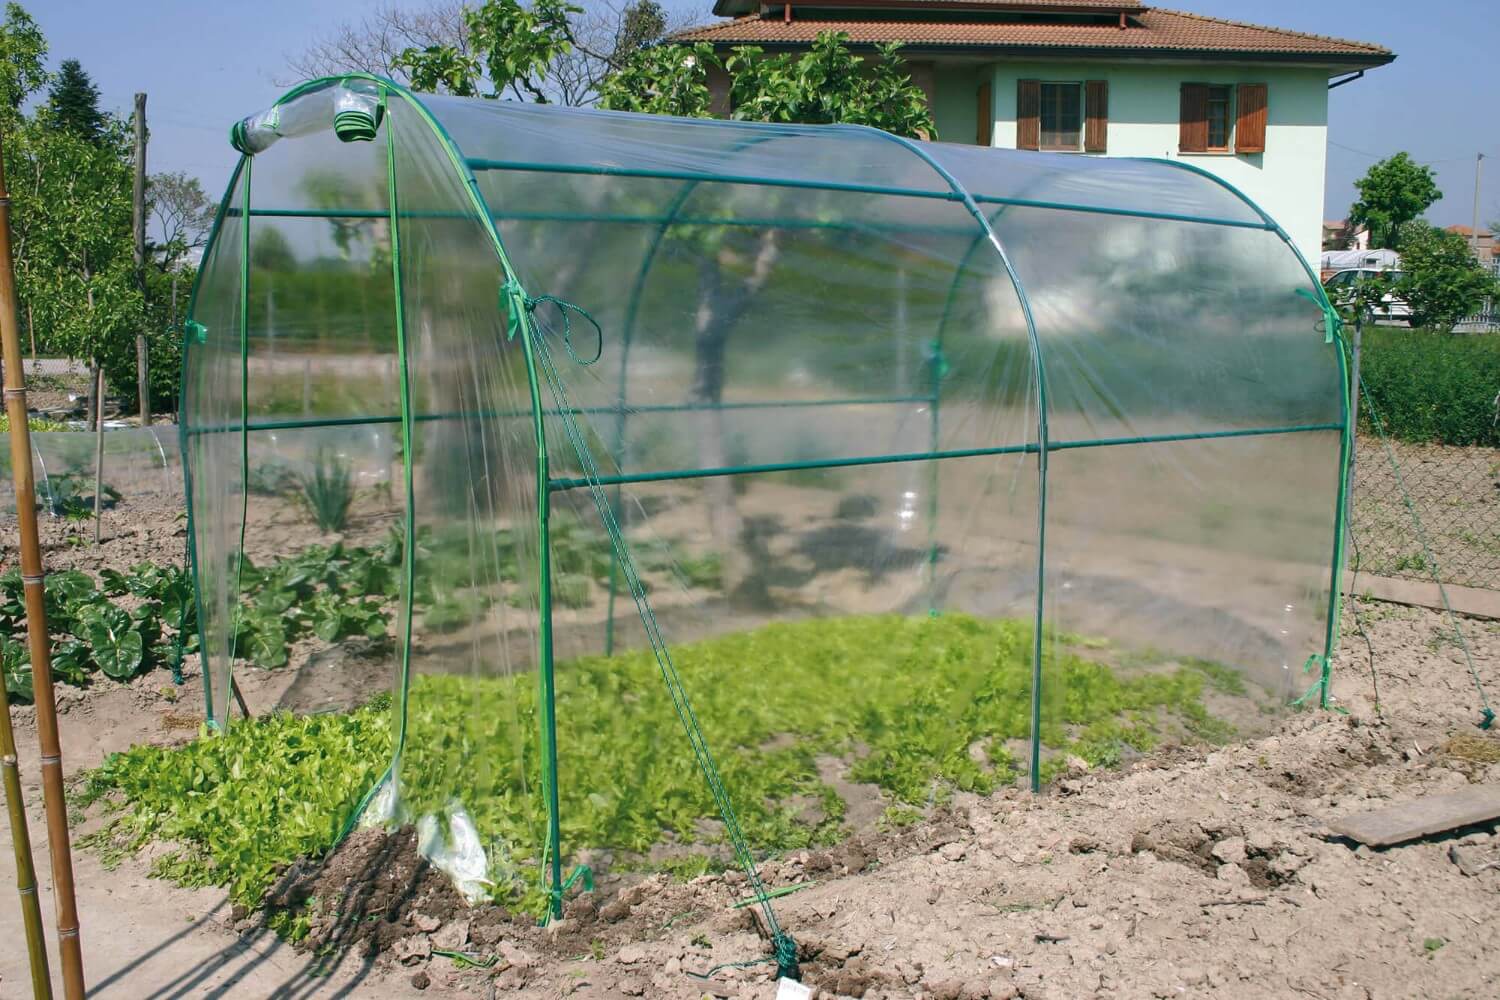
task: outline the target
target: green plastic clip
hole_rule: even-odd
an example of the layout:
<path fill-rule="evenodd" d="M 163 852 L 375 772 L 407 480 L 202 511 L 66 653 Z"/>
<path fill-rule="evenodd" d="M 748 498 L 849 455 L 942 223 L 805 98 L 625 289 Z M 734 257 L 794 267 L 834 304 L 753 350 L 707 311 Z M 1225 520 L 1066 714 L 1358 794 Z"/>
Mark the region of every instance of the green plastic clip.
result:
<path fill-rule="evenodd" d="M 928 361 L 933 367 L 934 376 L 939 380 L 946 377 L 950 371 L 950 366 L 943 351 L 941 344 L 938 340 L 934 340 L 929 343 Z"/>
<path fill-rule="evenodd" d="M 184 336 L 193 342 L 200 345 L 206 343 L 207 328 L 202 324 L 192 320 L 187 320 L 184 324 Z"/>

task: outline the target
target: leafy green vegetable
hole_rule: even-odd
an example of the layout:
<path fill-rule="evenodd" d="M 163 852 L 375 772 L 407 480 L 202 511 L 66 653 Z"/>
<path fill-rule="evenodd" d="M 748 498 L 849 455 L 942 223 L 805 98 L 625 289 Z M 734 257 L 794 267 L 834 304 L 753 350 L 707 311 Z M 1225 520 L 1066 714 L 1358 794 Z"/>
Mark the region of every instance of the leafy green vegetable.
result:
<path fill-rule="evenodd" d="M 909 823 L 957 789 L 986 793 L 1016 780 L 1024 769 L 1009 748 L 1030 738 L 1031 624 L 950 614 L 935 618 L 863 617 L 782 623 L 673 648 L 675 660 L 752 848 L 770 853 L 832 842 L 844 834 L 844 800 L 823 778 L 819 759 L 841 759 L 850 779 L 879 787 L 890 825 Z M 90 798 L 118 792 L 125 809 L 110 836 L 136 847 L 150 840 L 171 841 L 181 853 L 171 864 L 173 876 L 230 884 L 238 901 L 256 904 L 279 865 L 332 848 L 360 799 L 391 761 L 393 723 L 383 703 L 316 720 L 271 715 L 177 750 L 141 746 L 114 757 L 90 778 Z M 673 845 L 673 870 L 700 870 L 723 851 L 716 803 L 694 761 L 652 652 L 640 649 L 611 658 L 586 656 L 556 666 L 560 809 L 565 850 L 608 849 L 624 864 L 643 864 L 654 847 Z M 547 811 L 541 791 L 536 676 L 528 674 L 484 679 L 439 673 L 413 676 L 404 713 L 406 736 L 400 767 L 400 816 L 444 816 L 461 804 L 484 837 L 496 897 L 513 905 L 534 905 Z M 1206 683 L 1224 670 L 1162 658 L 1121 669 L 1110 665 L 1108 644 L 1054 639 L 1044 657 L 1043 773 L 1053 775 L 1071 754 L 1105 767 L 1166 740 L 1223 739 L 1232 731 L 1201 705 Z"/>
<path fill-rule="evenodd" d="M 126 680 L 133 676 L 143 657 L 145 646 L 143 637 L 131 615 L 115 606 L 91 606 L 79 623 L 83 640 L 90 648 L 94 662 L 107 676 L 119 680 Z"/>
<path fill-rule="evenodd" d="M 28 650 L 25 643 L 5 635 L 0 635 L 0 669 L 3 669 L 4 681 L 8 696 L 29 701 L 34 699 L 33 683 Z"/>

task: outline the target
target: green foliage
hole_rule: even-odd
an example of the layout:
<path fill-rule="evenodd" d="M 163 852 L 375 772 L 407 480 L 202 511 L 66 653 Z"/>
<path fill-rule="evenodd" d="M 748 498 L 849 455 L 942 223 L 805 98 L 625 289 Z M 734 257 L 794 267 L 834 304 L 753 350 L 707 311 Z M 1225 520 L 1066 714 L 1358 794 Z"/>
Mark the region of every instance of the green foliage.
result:
<path fill-rule="evenodd" d="M 326 533 L 339 533 L 345 528 L 354 497 L 354 486 L 352 465 L 327 449 L 319 449 L 311 471 L 296 474 L 301 496 L 319 529 Z"/>
<path fill-rule="evenodd" d="M 808 52 L 768 55 L 756 46 L 737 47 L 721 65 L 730 76 L 732 117 L 739 120 L 812 124 L 841 123 L 869 125 L 904 136 L 935 135 L 935 125 L 923 91 L 912 82 L 895 44 L 880 45 L 876 61 L 851 54 L 847 34 L 823 31 Z M 666 45 L 641 50 L 601 84 L 601 106 L 617 110 L 702 117 L 709 116 L 708 70 L 720 64 L 710 45 L 701 43 L 692 46 Z"/>
<path fill-rule="evenodd" d="M 44 86 L 49 78 L 44 65 L 48 47 L 44 37 L 35 22 L 19 3 L 6 3 L 4 24 L 0 26 L 0 109 L 8 141 L 14 124 L 19 118 L 22 106 L 26 99 Z"/>
<path fill-rule="evenodd" d="M 302 855 L 318 855 L 334 843 L 362 794 L 378 780 L 391 753 L 389 713 L 374 705 L 348 715 L 326 715 L 301 718 L 279 714 L 241 723 L 219 738 L 200 733 L 200 739 L 179 750 L 144 745 L 110 757 L 89 776 L 79 802 L 84 805 L 114 794 L 130 805 L 83 842 L 87 847 L 133 850 L 151 841 L 173 842 L 179 848 L 152 872 L 190 885 L 228 885 L 234 900 L 255 907 L 279 867 Z"/>
<path fill-rule="evenodd" d="M 104 136 L 107 119 L 98 107 L 99 92 L 77 59 L 70 59 L 63 62 L 49 89 L 46 108 L 50 119 L 55 127 L 90 142 L 100 141 Z"/>
<path fill-rule="evenodd" d="M 853 55 L 847 46 L 848 36 L 841 32 L 821 32 L 808 52 L 768 55 L 754 45 L 736 48 L 724 64 L 731 78 L 732 117 L 738 120 L 814 124 L 843 123 L 872 126 L 903 136 L 935 135 L 935 125 L 924 92 L 910 80 L 896 42 L 879 45 L 875 62 Z"/>
<path fill-rule="evenodd" d="M 235 617 L 236 654 L 258 667 L 270 669 L 287 665 L 290 644 L 310 635 L 329 643 L 356 636 L 378 641 L 387 635 L 388 606 L 398 594 L 399 586 L 395 570 L 402 556 L 399 544 L 373 549 L 335 544 L 331 546 L 314 545 L 261 569 L 244 556 L 237 565 L 241 599 Z"/>
<path fill-rule="evenodd" d="M 1349 223 L 1369 228 L 1372 247 L 1401 249 L 1399 238 L 1402 225 L 1418 218 L 1434 203 L 1442 198 L 1433 170 L 1412 160 L 1408 153 L 1400 152 L 1371 166 L 1364 176 L 1355 183 L 1361 197 L 1349 209 Z"/>
<path fill-rule="evenodd" d="M 710 44 L 702 42 L 691 45 L 659 45 L 638 50 L 600 84 L 600 107 L 613 110 L 686 117 L 710 117 L 711 95 L 708 86 L 709 69 L 721 65 Z"/>
<path fill-rule="evenodd" d="M 46 586 L 46 611 L 52 640 L 51 659 L 54 676 L 66 684 L 85 685 L 95 671 L 122 682 L 154 667 L 169 667 L 198 646 L 196 610 L 191 581 L 183 570 L 141 562 L 127 574 L 105 569 L 97 581 L 77 569 L 50 574 Z M 26 613 L 19 569 L 0 575 L 0 635 L 25 636 Z M 30 651 L 17 640 L 2 644 L 7 688 L 13 697 L 31 699 Z M 120 604 L 111 598 L 126 598 Z"/>
<path fill-rule="evenodd" d="M 485 0 L 480 6 L 464 8 L 463 16 L 467 32 L 467 50 L 454 45 L 434 45 L 421 49 L 407 48 L 394 61 L 395 68 L 407 74 L 413 88 L 419 91 L 446 91 L 455 95 L 499 97 L 508 90 L 517 98 L 548 102 L 541 84 L 550 65 L 573 50 L 574 39 L 569 17 L 582 13 L 582 8 L 560 0 L 535 0 L 529 8 L 514 0 Z M 482 93 L 486 79 L 491 92 Z"/>
<path fill-rule="evenodd" d="M 1370 327 L 1363 330 L 1360 377 L 1388 435 L 1404 441 L 1500 447 L 1500 425 L 1496 421 L 1496 396 L 1500 391 L 1500 337 Z M 1361 404 L 1362 433 L 1374 433 L 1368 406 Z"/>
<path fill-rule="evenodd" d="M 29 431 L 36 432 L 66 432 L 72 430 L 65 422 L 56 421 L 35 417 L 28 417 L 27 423 Z M 8 415 L 0 413 L 0 433 L 8 433 L 10 425 Z"/>
<path fill-rule="evenodd" d="M 1448 331 L 1461 319 L 1479 311 L 1487 298 L 1500 297 L 1500 285 L 1489 271 L 1477 261 L 1467 240 L 1458 234 L 1427 225 L 1413 226 L 1403 230 L 1402 252 L 1403 277 L 1394 285 L 1393 292 L 1407 301 L 1411 308 L 1413 325 Z"/>
<path fill-rule="evenodd" d="M 851 762 L 853 780 L 877 783 L 888 800 L 887 823 L 906 824 L 956 789 L 987 792 L 1016 779 L 1020 770 L 1005 745 L 1029 735 L 1031 625 L 954 615 L 935 618 L 868 617 L 779 624 L 678 647 L 674 656 L 748 838 L 756 851 L 783 851 L 832 842 L 843 833 L 844 802 L 819 776 L 818 757 L 831 754 Z M 257 903 L 280 865 L 331 849 L 363 792 L 376 782 L 392 752 L 388 706 L 374 703 L 343 716 L 261 718 L 178 750 L 141 746 L 113 757 L 89 778 L 87 799 L 117 794 L 123 810 L 100 840 L 135 848 L 151 840 L 170 841 L 181 851 L 169 874 L 231 886 L 237 902 Z M 667 843 L 699 850 L 664 867 L 685 873 L 705 871 L 719 839 L 716 804 L 692 758 L 651 651 L 559 663 L 557 672 L 562 838 L 570 851 L 611 848 L 625 865 L 641 865 L 654 846 Z M 486 679 L 432 673 L 413 677 L 405 713 L 407 737 L 401 757 L 401 815 L 444 815 L 455 802 L 466 808 L 485 839 L 498 901 L 535 906 L 545 809 L 538 782 L 536 678 L 530 674 Z M 1051 775 L 1069 753 L 1101 765 L 1119 762 L 1125 747 L 1144 750 L 1167 738 L 1223 738 L 1229 728 L 1203 710 L 1202 691 L 1216 671 L 1159 663 L 1120 672 L 1053 644 L 1043 668 L 1049 684 L 1041 735 Z"/>
<path fill-rule="evenodd" d="M 13 213 L 16 280 L 22 315 L 40 351 L 99 361 L 115 386 L 134 386 L 134 337 L 144 324 L 143 297 L 133 269 L 131 146 L 125 121 L 105 114 L 96 126 L 74 119 L 58 120 L 57 113 L 73 114 L 66 102 L 55 111 L 50 105 L 40 108 L 31 119 L 22 119 L 5 138 L 6 173 L 16 205 Z"/>

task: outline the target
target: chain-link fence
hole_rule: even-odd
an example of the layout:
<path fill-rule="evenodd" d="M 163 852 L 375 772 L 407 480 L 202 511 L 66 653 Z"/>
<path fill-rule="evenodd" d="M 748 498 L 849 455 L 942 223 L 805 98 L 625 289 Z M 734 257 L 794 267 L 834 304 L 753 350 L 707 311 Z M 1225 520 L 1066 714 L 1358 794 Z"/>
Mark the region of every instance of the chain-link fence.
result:
<path fill-rule="evenodd" d="M 1500 590 L 1500 449 L 1388 442 L 1399 469 L 1399 478 L 1379 438 L 1360 435 L 1357 447 L 1352 520 L 1360 572 L 1383 576 L 1430 580 L 1433 563 L 1441 580 L 1446 583 Z M 1422 524 L 1420 533 L 1413 521 L 1413 510 Z M 1349 556 L 1352 569 L 1356 548 L 1351 546 Z"/>

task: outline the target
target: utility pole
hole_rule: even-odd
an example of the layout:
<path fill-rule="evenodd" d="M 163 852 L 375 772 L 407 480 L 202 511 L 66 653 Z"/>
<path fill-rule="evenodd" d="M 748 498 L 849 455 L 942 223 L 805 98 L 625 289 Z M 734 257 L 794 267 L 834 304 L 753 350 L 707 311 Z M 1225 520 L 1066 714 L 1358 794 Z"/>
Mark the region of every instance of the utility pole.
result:
<path fill-rule="evenodd" d="M 1471 237 L 1471 249 L 1477 258 L 1479 247 L 1479 211 L 1482 164 L 1485 157 L 1481 151 L 1476 158 L 1476 166 Z"/>
<path fill-rule="evenodd" d="M 146 292 L 145 262 L 146 107 L 147 94 L 137 92 L 134 96 L 135 114 L 135 145 L 133 201 L 134 261 L 137 282 L 144 303 Z M 151 423 L 149 388 L 147 333 L 144 328 L 137 332 L 136 345 L 140 423 L 143 428 Z"/>

